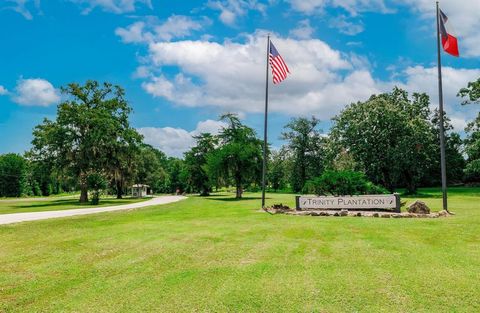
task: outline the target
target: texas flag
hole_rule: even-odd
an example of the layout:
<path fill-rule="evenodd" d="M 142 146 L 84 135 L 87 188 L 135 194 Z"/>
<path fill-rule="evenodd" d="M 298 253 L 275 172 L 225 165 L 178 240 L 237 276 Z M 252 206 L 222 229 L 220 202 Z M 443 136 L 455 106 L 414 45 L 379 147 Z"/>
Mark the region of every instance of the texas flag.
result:
<path fill-rule="evenodd" d="M 444 11 L 439 10 L 440 24 L 440 29 L 442 44 L 444 51 L 454 56 L 458 57 L 459 55 L 458 43 L 457 38 L 453 35 L 452 35 L 451 31 L 447 31 L 447 29 L 448 17 L 442 12 Z"/>

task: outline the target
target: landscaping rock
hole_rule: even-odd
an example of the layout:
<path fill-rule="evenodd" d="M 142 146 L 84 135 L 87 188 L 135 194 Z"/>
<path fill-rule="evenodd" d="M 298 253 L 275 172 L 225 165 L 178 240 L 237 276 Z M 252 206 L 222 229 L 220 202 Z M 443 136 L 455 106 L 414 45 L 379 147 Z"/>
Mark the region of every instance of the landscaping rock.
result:
<path fill-rule="evenodd" d="M 287 206 L 282 204 L 282 203 L 278 204 L 274 204 L 271 208 L 271 209 L 279 211 L 290 211 L 291 209 L 291 208 Z"/>
<path fill-rule="evenodd" d="M 339 211 L 329 210 L 310 210 L 300 211 L 292 210 L 288 211 L 284 210 L 275 210 L 270 208 L 269 212 L 276 214 L 283 214 L 301 216 L 335 216 L 340 217 L 344 216 L 357 217 L 397 218 L 435 218 L 448 217 L 452 215 L 448 211 L 433 212 L 429 214 L 424 214 L 404 212 L 400 213 L 394 212 L 390 212 L 360 211 L 362 212 L 343 210 Z"/>
<path fill-rule="evenodd" d="M 408 211 L 409 213 L 424 214 L 430 214 L 430 209 L 424 202 L 417 200 L 416 201 L 408 206 Z"/>
<path fill-rule="evenodd" d="M 449 212 L 445 210 L 441 210 L 443 211 L 440 211 L 437 213 L 439 217 L 445 217 L 449 215 Z"/>

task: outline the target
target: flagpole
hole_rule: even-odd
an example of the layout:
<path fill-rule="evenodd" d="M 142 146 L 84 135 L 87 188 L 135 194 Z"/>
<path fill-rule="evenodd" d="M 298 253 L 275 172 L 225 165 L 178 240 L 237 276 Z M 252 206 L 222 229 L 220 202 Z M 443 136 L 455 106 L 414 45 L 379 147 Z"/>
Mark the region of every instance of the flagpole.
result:
<path fill-rule="evenodd" d="M 442 75 L 441 55 L 440 46 L 440 32 L 439 9 L 439 3 L 437 0 L 436 5 L 437 33 L 437 49 L 438 71 L 438 79 L 439 101 L 439 112 L 440 140 L 441 162 L 441 176 L 442 184 L 443 206 L 443 210 L 448 212 L 447 191 L 446 163 L 445 156 L 445 141 L 444 118 L 443 98 Z"/>
<path fill-rule="evenodd" d="M 268 84 L 269 78 L 269 63 L 270 37 L 268 33 L 267 39 L 267 43 L 266 66 L 266 82 L 265 101 L 265 105 L 264 128 L 264 136 L 263 155 L 262 178 L 262 208 L 265 208 L 265 196 L 266 182 L 267 150 L 267 135 L 268 113 L 268 100 L 269 82 Z"/>

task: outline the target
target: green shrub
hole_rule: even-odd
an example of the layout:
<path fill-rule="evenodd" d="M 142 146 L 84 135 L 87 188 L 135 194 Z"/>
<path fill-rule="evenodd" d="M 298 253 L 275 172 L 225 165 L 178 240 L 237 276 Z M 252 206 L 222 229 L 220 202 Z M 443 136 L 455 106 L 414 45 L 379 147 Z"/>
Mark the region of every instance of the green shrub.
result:
<path fill-rule="evenodd" d="M 8 154 L 0 155 L 0 197 L 19 197 L 23 195 L 28 194 L 27 169 L 27 163 L 25 159 L 21 156 L 17 154 L 10 153 Z"/>
<path fill-rule="evenodd" d="M 90 174 L 89 174 L 87 178 L 87 183 L 90 190 L 92 190 L 92 204 L 95 205 L 99 204 L 100 196 L 101 195 L 101 191 L 106 189 L 108 184 L 106 180 L 103 175 L 95 172 Z"/>
<path fill-rule="evenodd" d="M 335 195 L 333 196 L 350 195 L 377 194 L 384 194 L 388 192 L 383 187 L 377 186 L 370 182 L 366 177 L 364 173 L 348 170 L 343 171 L 325 171 L 322 175 L 311 180 L 307 181 L 303 189 L 303 193 L 313 193 L 319 195 Z"/>
<path fill-rule="evenodd" d="M 469 183 L 480 182 L 480 159 L 476 160 L 474 160 L 467 164 L 467 165 L 464 171 L 465 173 L 465 181 Z"/>
<path fill-rule="evenodd" d="M 255 185 L 251 185 L 253 186 L 248 186 L 245 190 L 249 192 L 258 192 L 262 191 L 262 190 L 261 186 Z"/>

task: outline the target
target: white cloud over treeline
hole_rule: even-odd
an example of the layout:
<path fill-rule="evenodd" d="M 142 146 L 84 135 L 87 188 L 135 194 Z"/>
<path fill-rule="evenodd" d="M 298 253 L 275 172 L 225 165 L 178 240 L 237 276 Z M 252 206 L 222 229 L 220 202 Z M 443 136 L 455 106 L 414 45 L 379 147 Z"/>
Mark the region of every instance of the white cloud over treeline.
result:
<path fill-rule="evenodd" d="M 204 133 L 217 134 L 226 125 L 223 121 L 207 120 L 198 123 L 196 127 L 193 131 L 188 131 L 182 128 L 164 127 L 145 127 L 137 129 L 144 137 L 145 142 L 163 151 L 169 156 L 173 156 L 180 157 L 195 144 L 195 139 L 192 137 Z"/>
<path fill-rule="evenodd" d="M 17 83 L 14 94 L 12 96 L 12 100 L 18 104 L 28 106 L 47 106 L 58 103 L 61 99 L 59 91 L 48 81 L 44 79 L 38 78 L 31 78 L 29 79 L 20 79 Z"/>

